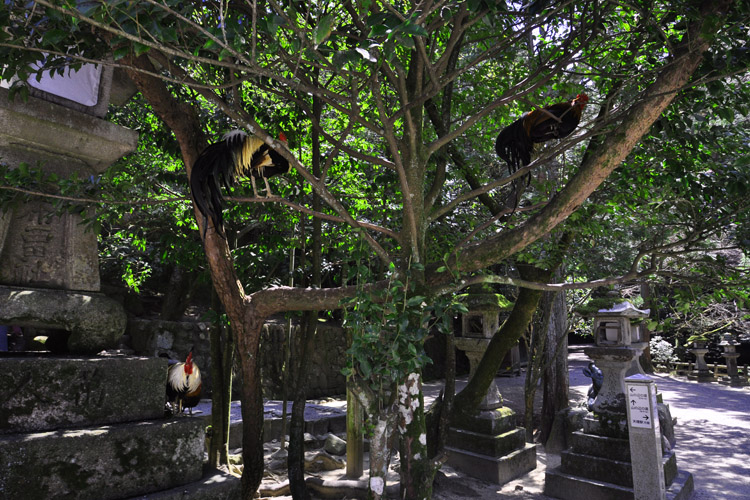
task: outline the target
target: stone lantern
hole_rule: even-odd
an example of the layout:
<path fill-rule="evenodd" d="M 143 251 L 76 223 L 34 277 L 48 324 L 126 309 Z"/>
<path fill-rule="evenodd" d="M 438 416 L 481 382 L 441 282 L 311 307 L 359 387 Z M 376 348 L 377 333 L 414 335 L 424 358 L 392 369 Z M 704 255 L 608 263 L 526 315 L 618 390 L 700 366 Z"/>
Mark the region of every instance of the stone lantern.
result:
<path fill-rule="evenodd" d="M 649 310 L 639 310 L 626 301 L 607 309 L 602 309 L 595 313 L 593 327 L 595 347 L 586 348 L 585 352 L 603 372 L 603 384 L 593 404 L 593 410 L 600 414 L 608 414 L 625 415 L 625 389 L 624 376 L 642 372 L 638 363 L 638 358 L 645 348 L 644 331 L 640 322 L 649 315 Z"/>
<path fill-rule="evenodd" d="M 688 378 L 700 382 L 711 382 L 715 381 L 715 377 L 709 368 L 704 357 L 710 351 L 706 346 L 706 342 L 701 340 L 693 341 L 693 347 L 689 351 L 696 357 L 695 370 L 688 374 Z"/>
<path fill-rule="evenodd" d="M 501 295 L 493 293 L 482 293 L 472 292 L 463 296 L 468 312 L 462 315 L 462 328 L 463 336 L 455 339 L 456 348 L 465 352 L 470 364 L 470 378 L 474 375 L 475 371 L 485 352 L 490 341 L 500 325 L 500 313 L 509 307 L 508 301 Z M 502 399 L 496 384 L 493 380 L 480 406 L 482 410 L 496 409 L 502 406 Z"/>
<path fill-rule="evenodd" d="M 582 418 L 582 429 L 571 433 L 568 449 L 562 451 L 560 466 L 546 471 L 544 493 L 548 497 L 570 500 L 582 498 L 610 499 L 659 498 L 655 496 L 643 497 L 635 493 L 634 475 L 651 476 L 656 466 L 664 470 L 656 474 L 667 490 L 666 498 L 690 498 L 693 490 L 693 480 L 691 474 L 678 471 L 676 456 L 670 445 L 663 446 L 661 416 L 651 436 L 654 446 L 653 451 L 662 453 L 649 461 L 646 453 L 634 454 L 632 450 L 645 440 L 632 442 L 627 419 L 625 375 L 636 365 L 646 343 L 642 322 L 649 314 L 649 310 L 639 310 L 626 301 L 607 309 L 601 309 L 594 313 L 594 334 L 595 346 L 585 349 L 584 353 L 593 360 L 603 373 L 603 384 L 592 406 L 593 413 L 589 413 Z M 665 422 L 672 423 L 667 408 L 660 404 L 663 408 Z M 628 380 L 649 380 L 645 376 L 637 374 Z M 634 402 L 631 396 L 629 403 L 632 409 Z M 662 449 L 658 450 L 658 443 L 662 443 Z"/>
<path fill-rule="evenodd" d="M 0 211 L 0 324 L 68 332 L 67 347 L 71 352 L 91 354 L 114 346 L 125 330 L 126 316 L 122 305 L 101 293 L 96 233 L 85 228 L 78 213 L 59 212 L 44 198 L 33 198 L 26 202 Z M 113 78 L 113 68 L 103 65 L 85 65 L 78 70 L 51 77 L 45 73 L 40 81 L 30 78 L 31 95 L 25 103 L 20 99 L 9 101 L 7 88 L 12 82 L 0 82 L 0 161 L 14 168 L 24 163 L 60 178 L 75 176 L 96 183 L 98 176 L 116 160 L 136 148 L 138 133 L 104 120 L 109 104 Z"/>
<path fill-rule="evenodd" d="M 748 385 L 747 376 L 741 377 L 739 376 L 737 360 L 741 353 L 736 352 L 737 341 L 732 333 L 726 332 L 723 336 L 722 340 L 719 344 L 723 349 L 722 357 L 724 357 L 727 368 L 727 377 L 722 377 L 721 383 L 727 384 L 733 386 L 744 386 Z"/>

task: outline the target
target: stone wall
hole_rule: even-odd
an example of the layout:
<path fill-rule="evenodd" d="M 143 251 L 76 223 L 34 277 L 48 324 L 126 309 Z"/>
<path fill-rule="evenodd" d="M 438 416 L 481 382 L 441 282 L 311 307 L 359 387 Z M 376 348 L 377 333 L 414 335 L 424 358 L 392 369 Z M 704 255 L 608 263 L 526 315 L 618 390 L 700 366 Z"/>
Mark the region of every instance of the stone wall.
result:
<path fill-rule="evenodd" d="M 204 397 L 209 397 L 211 389 L 209 337 L 211 324 L 203 322 L 180 322 L 130 318 L 128 322 L 127 340 L 135 353 L 142 356 L 165 357 L 183 361 L 190 349 L 194 349 L 194 360 L 200 369 L 203 382 Z M 345 393 L 345 378 L 341 373 L 345 360 L 346 345 L 344 332 L 340 327 L 321 324 L 318 328 L 316 345 L 308 378 L 308 399 Z M 264 399 L 282 399 L 284 382 L 282 375 L 285 353 L 284 344 L 287 338 L 288 322 L 283 320 L 271 320 L 264 326 L 261 338 L 261 371 Z M 238 398 L 239 377 L 235 375 L 234 394 Z M 297 334 L 299 329 L 298 325 L 292 325 L 293 333 Z M 237 374 L 240 366 L 235 361 Z"/>

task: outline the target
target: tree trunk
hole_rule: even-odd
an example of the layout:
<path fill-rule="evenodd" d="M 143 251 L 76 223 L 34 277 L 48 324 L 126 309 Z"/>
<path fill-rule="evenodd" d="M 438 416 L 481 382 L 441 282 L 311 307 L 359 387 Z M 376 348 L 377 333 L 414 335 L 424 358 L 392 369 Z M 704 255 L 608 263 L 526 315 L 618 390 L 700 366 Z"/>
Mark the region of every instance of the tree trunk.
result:
<path fill-rule="evenodd" d="M 406 381 L 398 387 L 398 428 L 400 435 L 399 443 L 400 459 L 400 476 L 401 498 L 405 500 L 413 500 L 430 499 L 432 495 L 432 485 L 436 469 L 430 459 L 427 449 L 426 424 L 424 409 L 424 401 L 420 374 L 413 373 L 408 375 Z"/>
<path fill-rule="evenodd" d="M 298 358 L 298 363 L 291 363 L 294 390 L 292 411 L 289 432 L 289 436 L 287 466 L 290 489 L 294 500 L 308 500 L 310 495 L 306 487 L 304 472 L 304 430 L 305 424 L 304 415 L 306 403 L 306 382 L 311 360 L 311 354 L 315 347 L 315 338 L 317 330 L 317 311 L 308 311 L 305 315 L 303 324 L 299 331 L 302 336 L 295 345 L 299 347 L 292 352 Z"/>
<path fill-rule="evenodd" d="M 249 311 L 245 316 L 244 327 L 244 334 L 237 335 L 237 344 L 241 362 L 243 380 L 241 405 L 243 422 L 243 461 L 244 467 L 242 477 L 242 499 L 247 500 L 253 499 L 262 479 L 264 470 L 263 439 L 263 413 L 264 409 L 260 377 L 259 342 L 262 329 L 266 316 Z"/>
<path fill-rule="evenodd" d="M 393 408 L 386 408 L 380 411 L 372 412 L 373 408 L 367 406 L 374 424 L 370 441 L 370 449 L 369 454 L 370 464 L 369 479 L 368 488 L 369 486 L 368 498 L 372 500 L 379 500 L 386 497 L 385 493 L 387 473 L 390 461 L 390 439 L 393 428 L 395 416 L 395 412 Z"/>
<path fill-rule="evenodd" d="M 452 419 L 459 418 L 463 415 L 469 415 L 476 412 L 498 370 L 507 352 L 516 344 L 528 327 L 537 308 L 542 292 L 537 290 L 522 288 L 508 318 L 491 340 L 474 374 L 467 385 L 455 398 L 452 412 Z M 541 282 L 547 282 L 551 272 L 524 265 L 518 266 L 521 277 L 526 280 Z"/>
<path fill-rule="evenodd" d="M 568 330 L 567 309 L 564 292 L 549 292 L 550 313 L 547 331 L 547 348 L 544 353 L 545 359 L 545 368 L 543 382 L 543 400 L 541 413 L 540 434 L 540 441 L 545 444 L 550 434 L 555 416 L 559 411 L 569 406 L 568 346 L 567 337 Z"/>
<path fill-rule="evenodd" d="M 232 338 L 230 331 L 225 332 L 220 320 L 221 314 L 221 305 L 214 290 L 212 294 L 212 308 L 215 312 L 217 320 L 210 332 L 211 374 L 213 383 L 212 394 L 211 437 L 209 449 L 209 462 L 212 467 L 228 463 L 228 446 L 231 404 L 231 379 L 233 347 Z"/>

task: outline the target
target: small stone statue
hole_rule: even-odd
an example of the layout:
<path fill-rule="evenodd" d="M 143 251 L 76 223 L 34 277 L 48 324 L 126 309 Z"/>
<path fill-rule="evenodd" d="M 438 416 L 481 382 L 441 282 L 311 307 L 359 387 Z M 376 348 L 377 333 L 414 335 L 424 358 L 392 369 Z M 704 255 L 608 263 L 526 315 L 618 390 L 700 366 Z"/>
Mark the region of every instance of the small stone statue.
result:
<path fill-rule="evenodd" d="M 592 384 L 588 391 L 588 397 L 587 406 L 589 411 L 592 411 L 594 402 L 603 384 L 603 372 L 597 367 L 593 361 L 588 363 L 588 367 L 582 370 L 584 375 L 592 379 Z"/>

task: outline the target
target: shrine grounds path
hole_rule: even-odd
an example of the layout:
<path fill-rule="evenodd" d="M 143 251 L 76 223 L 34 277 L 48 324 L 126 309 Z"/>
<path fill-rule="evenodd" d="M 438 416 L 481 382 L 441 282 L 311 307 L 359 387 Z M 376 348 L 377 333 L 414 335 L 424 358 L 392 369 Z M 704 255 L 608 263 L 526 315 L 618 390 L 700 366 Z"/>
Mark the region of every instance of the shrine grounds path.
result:
<path fill-rule="evenodd" d="M 690 381 L 685 377 L 656 374 L 653 377 L 665 403 L 670 406 L 672 416 L 678 420 L 675 428 L 677 467 L 693 474 L 695 486 L 694 500 L 750 500 L 750 387 L 735 388 L 715 383 L 701 383 Z M 480 481 L 465 484 L 480 494 L 474 497 L 489 500 L 506 498 L 549 499 L 543 495 L 544 471 L 547 466 L 552 468 L 559 464 L 559 455 L 547 454 L 539 447 L 538 460 L 539 464 L 536 470 L 499 488 Z M 589 361 L 581 349 L 573 347 L 569 355 L 570 391 L 571 406 L 583 404 L 591 380 L 581 373 Z M 510 378 L 500 377 L 496 380 L 506 404 L 521 414 L 523 410 L 523 376 Z M 447 494 L 441 498 L 468 498 L 468 496 Z M 541 407 L 541 400 L 537 394 L 536 411 Z"/>
<path fill-rule="evenodd" d="M 701 383 L 690 381 L 685 377 L 657 374 L 653 377 L 665 403 L 670 406 L 672 416 L 677 419 L 675 433 L 677 442 L 675 448 L 678 468 L 692 473 L 696 490 L 691 500 L 750 500 L 750 387 L 734 388 L 715 383 Z M 538 446 L 538 465 L 535 470 L 500 487 L 465 475 L 446 466 L 439 470 L 432 500 L 449 500 L 472 499 L 476 500 L 521 499 L 549 500 L 543 493 L 545 470 L 559 465 L 559 455 L 545 453 L 544 447 Z M 581 371 L 589 364 L 581 346 L 571 347 L 569 354 L 570 394 L 571 406 L 583 406 L 590 381 Z M 523 421 L 525 371 L 521 376 L 498 377 L 496 381 L 505 404 L 516 411 L 519 424 Z M 424 383 L 425 401 L 427 405 L 438 395 L 443 386 L 443 380 Z M 315 403 L 345 409 L 346 398 L 329 398 Z M 535 415 L 541 410 L 541 386 L 535 397 Z M 457 391 L 466 384 L 466 376 L 457 380 Z M 276 496 L 276 500 L 291 500 L 291 496 Z M 341 473 L 337 471 L 330 474 L 335 476 Z"/>

